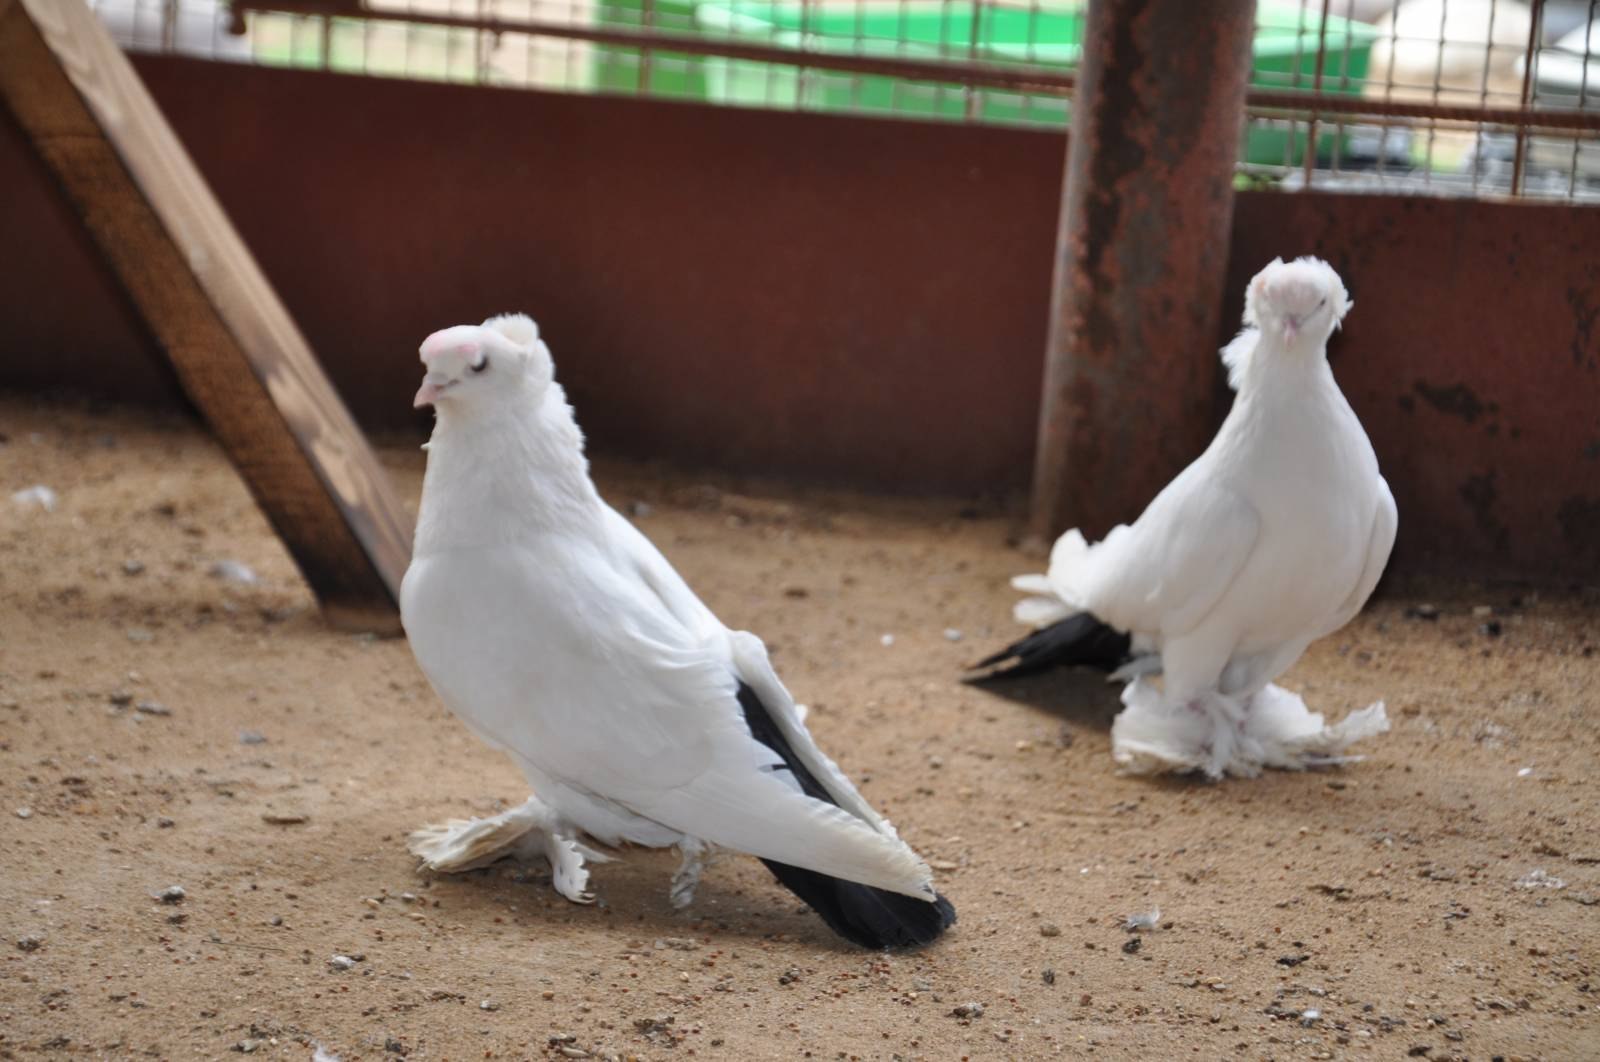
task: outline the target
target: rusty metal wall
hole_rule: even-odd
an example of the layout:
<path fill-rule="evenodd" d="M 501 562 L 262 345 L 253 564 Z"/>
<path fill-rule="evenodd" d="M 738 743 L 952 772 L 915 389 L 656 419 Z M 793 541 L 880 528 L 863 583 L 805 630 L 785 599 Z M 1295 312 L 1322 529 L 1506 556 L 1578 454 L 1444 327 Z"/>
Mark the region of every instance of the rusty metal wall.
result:
<path fill-rule="evenodd" d="M 1065 142 L 1059 134 L 724 109 L 338 77 L 146 57 L 136 63 L 359 418 L 372 429 L 427 430 L 410 408 L 419 338 L 438 326 L 523 307 L 541 319 L 595 450 L 897 490 L 1022 491 L 1031 469 Z M 1343 271 L 1358 302 L 1335 346 L 1335 370 L 1369 428 L 1402 509 L 1399 564 L 1592 580 L 1600 575 L 1600 222 L 1600 210 L 1419 199 L 1242 193 L 1237 200 L 1225 319 L 1236 321 L 1244 279 L 1269 257 L 1321 251 Z M 3 113 L 0 120 L 0 387 L 61 386 L 138 401 L 172 400 L 175 386 Z"/>
<path fill-rule="evenodd" d="M 440 326 L 522 308 L 538 319 L 594 444 L 604 450 L 809 475 L 847 475 L 893 489 L 1024 481 L 1031 453 L 1050 275 L 1050 234 L 1059 195 L 1060 137 L 1008 130 L 905 124 L 380 80 L 139 56 L 135 63 L 359 419 L 371 427 L 426 426 L 410 409 L 419 339 Z M 37 253 L 0 273 L 9 292 L 82 285 L 84 269 L 77 246 L 53 246 L 45 229 L 66 231 L 65 215 L 41 223 L 35 203 L 0 202 L 0 232 L 22 222 Z M 12 346 L 44 332 L 54 349 L 111 351 L 106 321 L 84 321 L 73 304 L 54 299 L 43 315 L 20 295 L 0 305 Z M 11 186 L 21 149 L 10 127 L 0 152 L 0 183 Z M 34 386 L 48 367 L 7 358 L 4 380 Z"/>

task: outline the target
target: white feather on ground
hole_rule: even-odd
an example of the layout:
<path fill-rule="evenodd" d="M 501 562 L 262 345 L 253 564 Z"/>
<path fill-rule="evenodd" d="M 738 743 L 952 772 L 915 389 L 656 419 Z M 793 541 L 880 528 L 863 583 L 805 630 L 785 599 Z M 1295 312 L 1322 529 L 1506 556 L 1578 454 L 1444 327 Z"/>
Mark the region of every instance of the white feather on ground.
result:
<path fill-rule="evenodd" d="M 1157 669 L 1148 658 L 1118 673 L 1131 679 L 1112 733 L 1114 757 L 1130 772 L 1201 770 L 1211 777 L 1256 775 L 1263 767 L 1295 768 L 1343 761 L 1349 744 L 1389 728 L 1381 701 L 1330 728 L 1295 695 L 1272 684 L 1317 639 L 1345 625 L 1368 599 L 1387 561 L 1396 531 L 1396 509 L 1368 438 L 1335 382 L 1326 360 L 1325 342 L 1349 306 L 1337 273 L 1316 258 L 1292 262 L 1275 261 L 1253 279 L 1247 292 L 1245 330 L 1222 354 L 1239 396 L 1211 446 L 1158 495 L 1135 523 L 1118 527 L 1092 546 L 1076 529 L 1061 536 L 1052 551 L 1048 575 L 1019 576 L 1014 585 L 1038 595 L 1017 603 L 1017 620 L 1038 627 L 1084 611 L 1133 637 L 1135 646 L 1160 655 L 1161 686 L 1142 676 Z"/>
<path fill-rule="evenodd" d="M 401 589 L 402 618 L 416 658 L 443 701 L 485 741 L 508 752 L 537 793 L 526 805 L 493 819 L 449 823 L 417 832 L 412 847 L 435 869 L 465 869 L 510 852 L 543 852 L 554 866 L 557 890 L 578 901 L 589 899 L 581 834 L 609 845 L 679 846 L 685 859 L 670 892 L 676 905 L 688 903 L 712 845 L 759 856 L 839 932 L 866 945 L 926 943 L 955 918 L 933 889 L 930 870 L 817 747 L 756 636 L 724 627 L 641 532 L 601 500 L 589 477 L 580 433 L 533 321 L 519 314 L 434 333 L 420 348 L 427 372 L 416 402 L 437 409 L 411 566 Z"/>

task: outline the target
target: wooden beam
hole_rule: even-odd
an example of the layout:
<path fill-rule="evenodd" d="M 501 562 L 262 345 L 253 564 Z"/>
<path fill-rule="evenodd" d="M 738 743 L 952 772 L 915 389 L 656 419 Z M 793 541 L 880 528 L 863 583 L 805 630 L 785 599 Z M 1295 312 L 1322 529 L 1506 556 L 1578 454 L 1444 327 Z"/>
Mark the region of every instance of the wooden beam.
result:
<path fill-rule="evenodd" d="M 0 0 L 0 94 L 78 211 L 104 258 L 177 369 L 179 377 L 314 591 L 329 622 L 341 628 L 398 632 L 397 590 L 410 556 L 410 523 L 374 456 L 279 299 L 131 66 L 83 0 Z"/>

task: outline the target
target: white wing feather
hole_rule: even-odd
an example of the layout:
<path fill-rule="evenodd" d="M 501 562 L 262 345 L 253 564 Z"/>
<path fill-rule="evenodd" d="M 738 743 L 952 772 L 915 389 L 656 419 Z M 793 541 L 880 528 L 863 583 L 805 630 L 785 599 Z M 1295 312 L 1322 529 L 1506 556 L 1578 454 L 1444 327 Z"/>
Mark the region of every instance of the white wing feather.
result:
<path fill-rule="evenodd" d="M 1052 553 L 1049 579 L 1064 602 L 1087 611 L 1120 630 L 1175 638 L 1196 627 L 1220 600 L 1255 548 L 1260 522 L 1256 509 L 1244 497 L 1213 479 L 1204 458 L 1191 465 L 1167 486 L 1133 525 L 1118 525 L 1098 544 L 1090 545 L 1075 531 L 1061 537 Z"/>

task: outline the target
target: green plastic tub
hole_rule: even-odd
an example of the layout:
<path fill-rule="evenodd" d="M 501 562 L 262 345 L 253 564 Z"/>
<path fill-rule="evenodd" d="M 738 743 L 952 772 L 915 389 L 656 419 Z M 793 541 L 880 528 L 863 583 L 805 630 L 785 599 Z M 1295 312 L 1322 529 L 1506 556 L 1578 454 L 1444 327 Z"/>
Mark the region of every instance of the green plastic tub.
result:
<path fill-rule="evenodd" d="M 1034 8 L 981 6 L 968 2 L 918 2 L 802 3 L 790 0 L 656 0 L 656 25 L 668 30 L 694 25 L 706 37 L 734 37 L 797 50 L 936 60 L 1022 61 L 1069 70 L 1078 62 L 1085 12 L 1082 0 L 1062 0 Z M 780 64 L 715 57 L 693 58 L 651 66 L 648 84 L 640 84 L 637 56 L 627 49 L 597 48 L 597 86 L 603 90 L 664 94 L 730 104 L 831 111 L 868 111 L 914 117 L 1060 125 L 1069 121 L 1068 101 L 1054 96 L 906 82 L 894 78 L 823 71 Z M 1318 40 L 1317 17 L 1292 6 L 1261 3 L 1254 46 L 1253 83 L 1271 87 L 1311 86 Z M 1359 93 L 1376 29 L 1330 16 L 1327 29 L 1328 58 L 1322 79 L 1326 91 Z M 1244 157 L 1252 163 L 1299 164 L 1306 146 L 1302 123 L 1291 146 L 1288 129 L 1260 126 L 1250 129 Z M 602 25 L 641 27 L 640 0 L 607 0 L 599 11 Z M 1331 153 L 1335 132 L 1327 127 L 1318 137 L 1318 153 Z"/>

